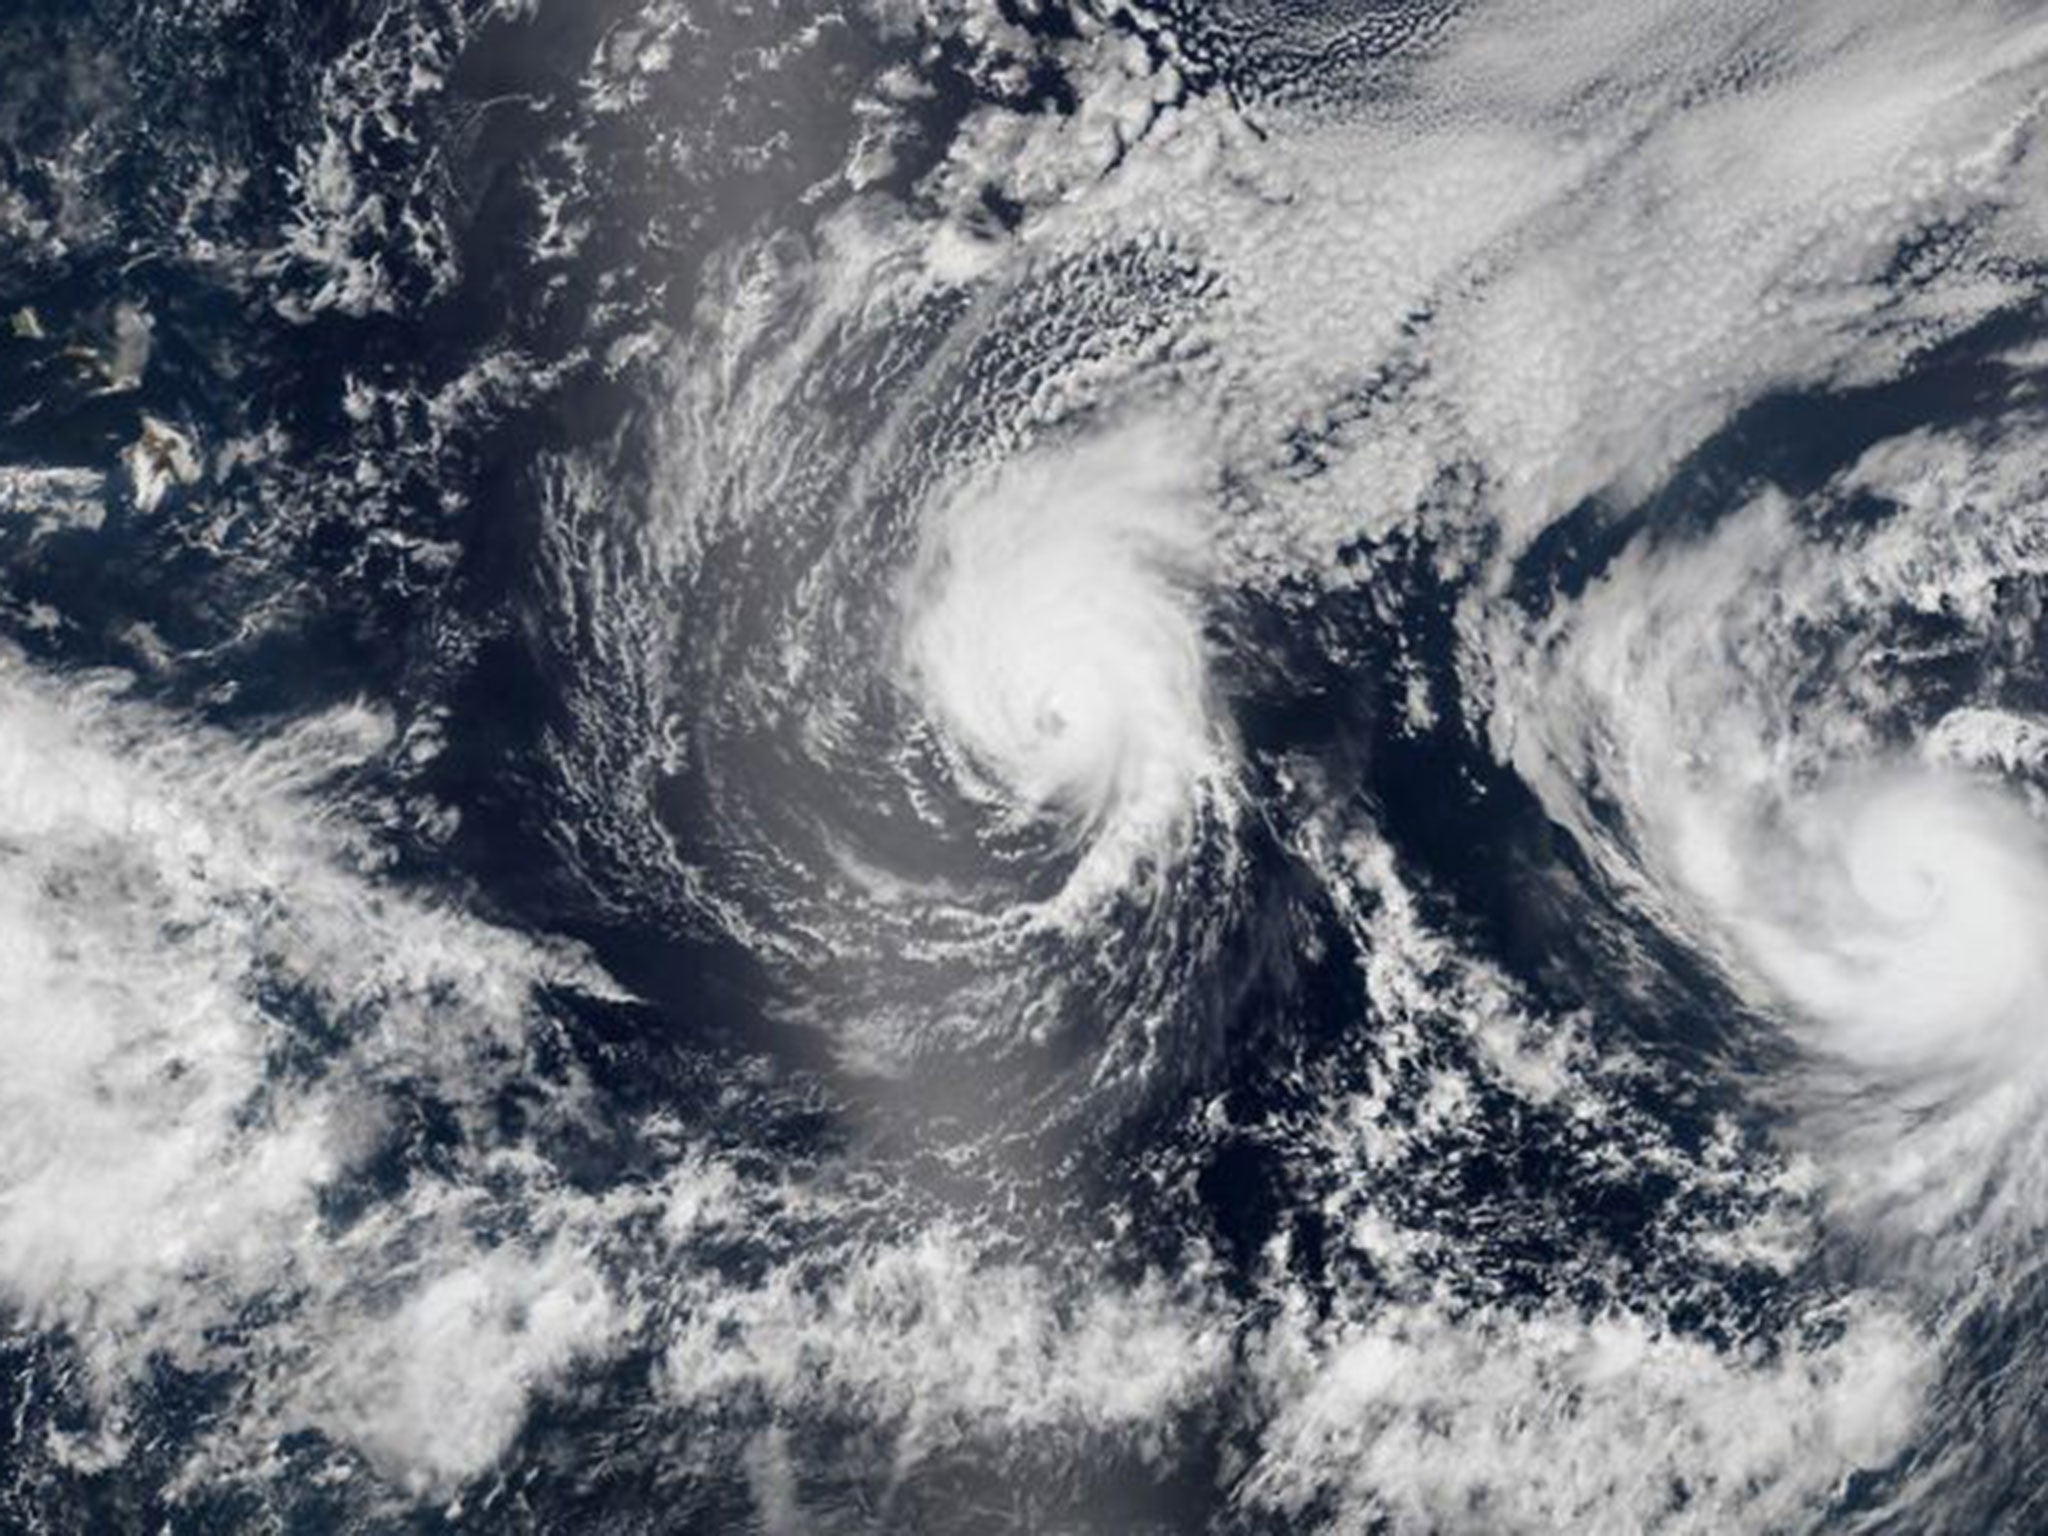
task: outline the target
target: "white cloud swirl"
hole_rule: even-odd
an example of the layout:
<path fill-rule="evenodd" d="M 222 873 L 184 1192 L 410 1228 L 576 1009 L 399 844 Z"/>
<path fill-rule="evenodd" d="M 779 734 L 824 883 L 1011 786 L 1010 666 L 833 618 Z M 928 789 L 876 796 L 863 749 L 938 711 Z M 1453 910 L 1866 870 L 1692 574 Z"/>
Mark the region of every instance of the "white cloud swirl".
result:
<path fill-rule="evenodd" d="M 1905 769 L 1830 785 L 1758 825 L 1729 820 L 1730 808 L 1695 802 L 1680 814 L 1679 873 L 1717 912 L 1746 954 L 1802 1017 L 1820 1026 L 1822 1046 L 1858 1063 L 1890 1073 L 1998 1066 L 2039 1043 L 2048 981 L 2048 858 L 2039 829 L 2009 798 L 1957 774 Z"/>
<path fill-rule="evenodd" d="M 1082 902 L 1122 883 L 1140 858 L 1171 852 L 1171 839 L 1229 775 L 1229 750 L 1211 702 L 1198 586 L 1210 557 L 1196 459 L 1160 428 L 1139 426 L 1066 451 L 1040 449 L 954 490 L 929 514 L 921 558 L 908 584 L 903 647 L 906 680 L 958 748 L 965 775 L 1019 818 L 1049 815 L 1065 821 L 1084 853 L 1065 894 Z"/>

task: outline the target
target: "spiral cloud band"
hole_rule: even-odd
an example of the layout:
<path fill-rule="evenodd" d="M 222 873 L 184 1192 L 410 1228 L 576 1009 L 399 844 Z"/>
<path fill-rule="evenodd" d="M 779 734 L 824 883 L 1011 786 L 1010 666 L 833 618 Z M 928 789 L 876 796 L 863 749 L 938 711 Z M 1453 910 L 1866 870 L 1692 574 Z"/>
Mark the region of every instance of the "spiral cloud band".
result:
<path fill-rule="evenodd" d="M 1076 902 L 1120 887 L 1140 860 L 1170 860 L 1201 799 L 1222 792 L 1229 771 L 1221 727 L 1211 708 L 1200 587 L 1211 546 L 1203 512 L 1205 493 L 1173 442 L 1156 429 L 1127 430 L 1106 440 L 1005 465 L 989 483 L 964 489 L 926 519 L 923 549 L 907 590 L 903 640 L 907 680 L 960 751 L 961 763 L 1011 815 L 1062 817 L 1087 849 L 1065 893 Z"/>

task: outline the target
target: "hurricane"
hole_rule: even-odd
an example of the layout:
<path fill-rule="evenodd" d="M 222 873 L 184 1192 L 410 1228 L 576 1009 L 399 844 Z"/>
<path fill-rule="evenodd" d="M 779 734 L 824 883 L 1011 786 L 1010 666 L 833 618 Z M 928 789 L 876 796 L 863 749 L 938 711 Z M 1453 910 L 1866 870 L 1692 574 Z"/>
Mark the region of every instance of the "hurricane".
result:
<path fill-rule="evenodd" d="M 2042 1530 L 2048 1372 L 2048 327 L 2048 18 L 2005 0 L 1581 0 L 853 0 L 368 0 L 342 7 L 22 0 L 0 24 L 0 1526 L 38 1531 L 1764 1533 Z"/>

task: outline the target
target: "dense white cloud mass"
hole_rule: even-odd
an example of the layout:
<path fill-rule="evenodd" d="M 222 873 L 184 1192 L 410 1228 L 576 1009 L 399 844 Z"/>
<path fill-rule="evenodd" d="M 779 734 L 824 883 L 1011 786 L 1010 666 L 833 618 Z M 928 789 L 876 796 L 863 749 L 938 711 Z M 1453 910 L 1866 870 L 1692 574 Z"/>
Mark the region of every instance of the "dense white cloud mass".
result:
<path fill-rule="evenodd" d="M 1195 477 L 1190 447 L 1142 426 L 1074 453 L 1006 466 L 990 484 L 964 486 L 923 518 L 925 544 L 905 602 L 906 683 L 928 696 L 934 717 L 965 752 L 961 767 L 1024 818 L 1046 814 L 1070 819 L 1090 850 L 1069 882 L 1068 899 L 1085 903 L 1094 890 L 1120 887 L 1139 858 L 1172 859 L 1201 798 L 1225 793 L 1230 754 L 1213 713 L 1198 594 L 1212 543 L 1204 514 L 1214 492 Z"/>
<path fill-rule="evenodd" d="M 1001 1438 L 1094 1431 L 1165 1449 L 1164 1419 L 1219 1386 L 1228 1357 L 1228 1332 L 1192 1284 L 1177 1291 L 1156 1279 L 1132 1290 L 1078 1290 L 1034 1265 L 979 1263 L 963 1235 L 937 1228 L 904 1245 L 884 1246 L 815 1274 L 798 1265 L 774 1272 L 758 1288 L 725 1287 L 708 1293 L 680 1320 L 663 1361 L 668 1395 L 687 1402 L 761 1398 L 790 1410 L 847 1414 L 897 1431 L 897 1456 L 909 1463 L 971 1435 Z"/>
<path fill-rule="evenodd" d="M 352 1223 L 321 1203 L 402 1128 L 399 1084 L 431 1094 L 475 1133 L 500 1076 L 527 1056 L 542 984 L 606 988 L 582 961 L 386 888 L 344 822 L 316 807 L 391 738 L 389 723 L 363 710 L 341 710 L 249 747 L 123 700 L 116 676 L 54 690 L 11 653 L 0 664 L 0 1027 L 8 1067 L 0 1094 L 0 1287 L 17 1316 L 68 1335 L 82 1358 L 106 1450 L 123 1439 L 128 1391 L 159 1362 L 194 1372 L 236 1365 L 297 1380 L 256 1413 L 274 1429 L 325 1427 L 409 1480 L 433 1484 L 479 1471 L 510 1441 L 527 1396 L 609 1325 L 603 1284 L 513 1240 L 480 1245 L 463 1218 L 482 1193 L 428 1180 L 376 1217 Z M 235 1342 L 240 1310 L 266 1294 L 289 1298 L 278 1324 Z M 520 1341 L 490 1336 L 492 1310 L 516 1305 L 533 1319 Z M 467 1345 L 452 1325 L 466 1315 L 476 1332 Z"/>
<path fill-rule="evenodd" d="M 1224 274 L 1223 295 L 1203 334 L 1222 355 L 1242 451 L 1255 461 L 1289 431 L 1306 433 L 1329 461 L 1327 474 L 1270 491 L 1273 535 L 1308 558 L 1430 512 L 1446 471 L 1465 465 L 1488 481 L 1483 515 L 1513 550 L 1585 495 L 1646 490 L 1744 403 L 1776 388 L 1882 378 L 1978 318 L 2023 301 L 2042 248 L 2037 165 L 2030 153 L 2044 35 L 2039 23 L 1995 5 L 1896 10 L 1502 5 L 1464 12 L 1414 52 L 1387 62 L 1385 87 L 1253 110 L 1262 138 L 1214 100 L 1171 113 L 1106 186 L 1047 209 L 1029 233 L 1049 245 L 1123 237 L 1173 240 Z M 1066 164 L 1058 127 L 1047 124 L 1019 155 L 1012 181 L 1027 186 L 1038 163 Z M 1915 281 L 1896 281 L 1903 251 Z"/>
<path fill-rule="evenodd" d="M 1796 1527 L 1833 1492 L 1843 1466 L 1887 1461 L 1904 1443 L 1926 1367 L 1919 1342 L 1895 1320 L 1852 1318 L 1839 1340 L 1750 1359 L 1655 1331 L 1633 1317 L 1447 1315 L 1432 1310 L 1391 1309 L 1368 1325 L 1337 1332 L 1310 1366 L 1281 1354 L 1270 1386 L 1278 1406 L 1266 1457 L 1246 1482 L 1245 1497 L 1297 1517 L 1334 1495 L 1339 1511 L 1330 1529 L 1464 1532 L 1557 1530 L 1709 1532 Z"/>
<path fill-rule="evenodd" d="M 1731 957 L 1819 1030 L 1822 1048 L 1872 1068 L 1927 1069 L 2028 1046 L 2023 999 L 2039 990 L 2031 925 L 2038 920 L 2042 853 L 2022 804 L 1951 766 L 1924 765 L 1886 745 L 1882 680 L 1874 668 L 1821 677 L 1839 659 L 1807 649 L 1840 610 L 1872 613 L 1896 602 L 1943 604 L 1941 595 L 1912 592 L 1894 566 L 1899 531 L 1851 544 L 1813 545 L 1780 502 L 1768 499 L 1725 523 L 1709 543 L 1625 557 L 1540 643 L 1541 662 L 1502 702 L 1495 728 L 1504 748 L 1597 849 L 1612 850 L 1617 879 L 1641 883 L 1639 860 L 1651 873 L 1641 899 L 1697 909 L 1723 936 Z M 1631 842 L 1618 845 L 1588 819 L 1571 780 L 1600 782 L 1632 815 Z M 1940 529 L 1942 580 L 1974 583 L 1981 572 L 1965 538 Z"/>

